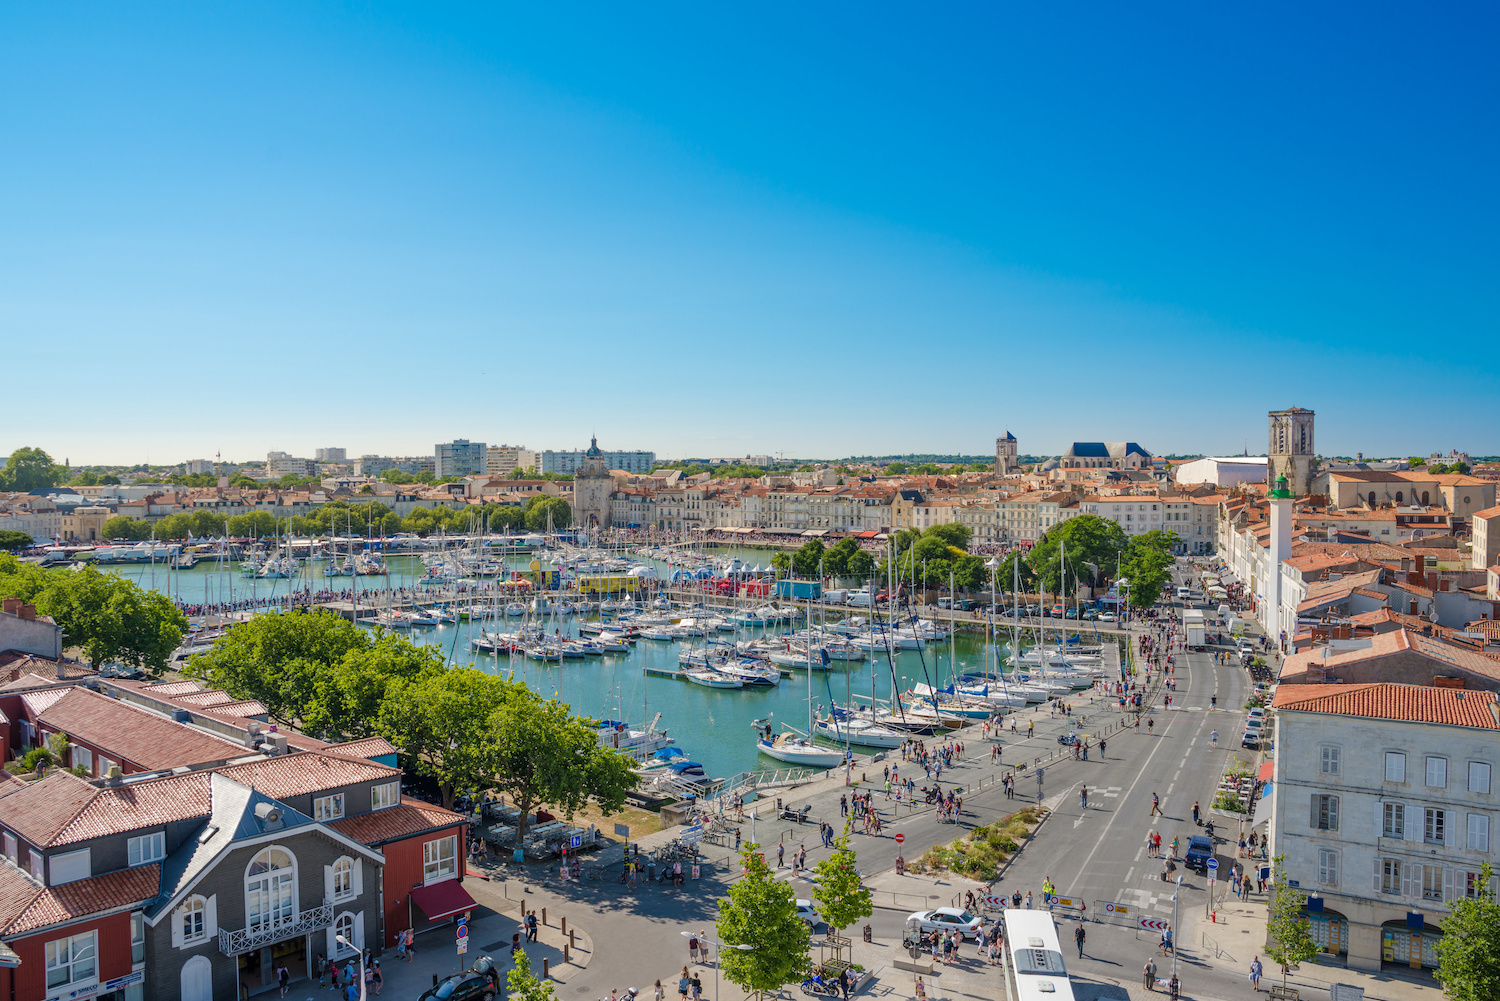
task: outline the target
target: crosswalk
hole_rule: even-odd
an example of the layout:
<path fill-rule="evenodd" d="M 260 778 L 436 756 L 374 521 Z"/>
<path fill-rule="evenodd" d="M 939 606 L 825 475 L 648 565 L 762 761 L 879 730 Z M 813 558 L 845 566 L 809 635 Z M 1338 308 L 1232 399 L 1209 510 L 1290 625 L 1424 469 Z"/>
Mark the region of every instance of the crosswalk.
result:
<path fill-rule="evenodd" d="M 1135 906 L 1142 911 L 1150 911 L 1169 916 L 1173 911 L 1171 900 L 1171 887 L 1164 884 L 1161 892 L 1148 888 L 1129 887 L 1121 890 L 1117 898 L 1119 902 Z"/>

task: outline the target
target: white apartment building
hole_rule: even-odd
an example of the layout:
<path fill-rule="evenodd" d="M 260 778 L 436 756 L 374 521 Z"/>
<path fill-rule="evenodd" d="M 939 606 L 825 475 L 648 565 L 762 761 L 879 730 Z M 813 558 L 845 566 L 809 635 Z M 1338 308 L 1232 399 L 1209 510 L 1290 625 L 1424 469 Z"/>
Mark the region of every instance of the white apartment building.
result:
<path fill-rule="evenodd" d="M 434 446 L 433 466 L 434 476 L 440 479 L 451 476 L 463 476 L 487 473 L 487 446 L 482 442 L 473 442 L 463 439 L 456 439 L 448 443 L 439 443 Z"/>
<path fill-rule="evenodd" d="M 1378 683 L 1279 686 L 1275 698 L 1277 740 L 1269 837 L 1271 855 L 1284 855 L 1289 880 L 1312 898 L 1308 911 L 1315 937 L 1327 952 L 1346 956 L 1350 968 L 1380 970 L 1383 964 L 1435 967 L 1438 923 L 1456 899 L 1475 895 L 1481 863 L 1495 860 L 1490 837 L 1498 815 L 1494 767 L 1500 748 L 1500 712 L 1493 692 Z"/>
<path fill-rule="evenodd" d="M 1002 541 L 1034 543 L 1050 528 L 1085 511 L 1071 492 L 1033 491 L 1011 497 L 998 503 L 996 533 Z"/>
<path fill-rule="evenodd" d="M 656 453 L 648 451 L 604 451 L 602 454 L 608 469 L 643 475 L 650 473 L 656 462 Z M 573 475 L 581 467 L 585 454 L 585 450 L 563 451 L 546 450 L 538 454 L 539 472 Z"/>
<path fill-rule="evenodd" d="M 294 457 L 285 452 L 273 451 L 267 454 L 266 468 L 268 478 L 276 479 L 289 474 L 300 477 L 317 475 L 317 464 L 312 460 Z"/>
<path fill-rule="evenodd" d="M 526 468 L 529 464 L 522 461 L 523 456 L 527 451 L 524 446 L 489 445 L 486 451 L 485 472 L 492 476 L 509 476 L 516 468 Z"/>

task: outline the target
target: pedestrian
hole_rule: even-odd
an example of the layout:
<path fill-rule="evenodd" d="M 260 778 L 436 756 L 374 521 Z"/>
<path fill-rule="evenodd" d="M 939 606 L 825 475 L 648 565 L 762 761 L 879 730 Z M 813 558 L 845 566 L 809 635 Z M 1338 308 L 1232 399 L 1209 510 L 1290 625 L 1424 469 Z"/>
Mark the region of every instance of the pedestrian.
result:
<path fill-rule="evenodd" d="M 381 969 L 379 960 L 375 960 L 373 964 L 373 972 L 372 977 L 375 995 L 380 995 L 383 985 L 383 974 Z"/>
<path fill-rule="evenodd" d="M 408 963 L 414 959 L 415 954 L 414 933 L 414 929 L 408 928 L 405 934 L 405 958 Z"/>
<path fill-rule="evenodd" d="M 318 952 L 316 959 L 316 967 L 319 977 L 319 989 L 323 988 L 327 983 L 328 965 L 323 952 Z"/>
<path fill-rule="evenodd" d="M 538 942 L 539 927 L 538 920 L 534 911 L 527 915 L 528 938 L 532 942 Z"/>
<path fill-rule="evenodd" d="M 700 961 L 705 965 L 710 962 L 709 947 L 709 941 L 706 930 L 700 929 L 698 934 Z"/>
<path fill-rule="evenodd" d="M 691 983 L 688 971 L 688 966 L 683 966 L 680 977 L 678 987 L 680 1001 L 685 1001 L 688 995 Z"/>
<path fill-rule="evenodd" d="M 1032 909 L 1033 900 L 1032 893 L 1028 888 L 1025 895 L 1025 908 L 1028 910 Z"/>
<path fill-rule="evenodd" d="M 339 970 L 336 964 L 330 962 L 329 969 L 331 978 L 330 989 L 335 991 L 339 991 L 341 987 Z"/>
<path fill-rule="evenodd" d="M 848 1000 L 850 989 L 850 979 L 848 967 L 843 967 L 840 972 L 838 979 L 838 985 L 844 1001 Z"/>
<path fill-rule="evenodd" d="M 1086 809 L 1088 805 L 1087 796 L 1087 790 L 1085 785 L 1080 785 L 1080 796 L 1081 808 Z"/>
<path fill-rule="evenodd" d="M 1255 992 L 1260 993 L 1259 983 L 1263 974 L 1263 967 L 1258 955 L 1252 961 L 1249 971 L 1249 978 Z"/>
<path fill-rule="evenodd" d="M 290 978 L 289 969 L 285 966 L 281 966 L 276 972 L 276 977 L 278 984 L 281 997 L 285 997 L 289 990 Z"/>
<path fill-rule="evenodd" d="M 1195 801 L 1192 808 L 1192 815 L 1195 825 L 1201 826 L 1200 817 L 1200 805 L 1198 801 Z"/>
<path fill-rule="evenodd" d="M 1153 791 L 1152 798 L 1152 804 L 1150 816 L 1165 816 L 1160 807 L 1160 802 L 1159 795 Z"/>
<path fill-rule="evenodd" d="M 699 959 L 699 941 L 695 934 L 689 937 L 689 943 L 690 963 L 697 963 Z"/>
<path fill-rule="evenodd" d="M 1144 985 L 1147 990 L 1155 992 L 1156 966 L 1153 960 L 1148 958 L 1143 969 L 1143 975 Z"/>
<path fill-rule="evenodd" d="M 1074 936 L 1079 958 L 1083 958 L 1086 933 L 1083 924 L 1080 922 L 1075 929 Z"/>
<path fill-rule="evenodd" d="M 783 868 L 785 851 L 784 844 L 778 844 L 777 851 L 777 868 Z"/>
<path fill-rule="evenodd" d="M 702 994 L 702 985 L 700 977 L 695 971 L 690 980 L 691 997 L 692 1001 L 700 1001 Z"/>

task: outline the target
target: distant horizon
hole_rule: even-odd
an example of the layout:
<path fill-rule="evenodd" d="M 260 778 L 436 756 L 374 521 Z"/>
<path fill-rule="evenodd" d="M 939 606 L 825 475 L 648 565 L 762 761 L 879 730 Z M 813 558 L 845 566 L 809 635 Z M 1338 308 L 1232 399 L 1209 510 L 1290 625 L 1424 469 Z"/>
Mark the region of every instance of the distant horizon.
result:
<path fill-rule="evenodd" d="M 1157 452 L 1231 454 L 1266 443 L 1265 413 L 1296 404 L 1318 411 L 1317 445 L 1330 452 L 1500 452 L 1500 354 L 1496 326 L 1500 65 L 1488 49 L 1500 26 L 1495 5 L 1418 8 L 1201 7 L 1160 13 L 1121 7 L 824 5 L 796 8 L 311 4 L 270 0 L 253 8 L 9 5 L 0 9 L 0 88 L 10 95 L 1 168 L 0 336 L 9 382 L 0 450 L 31 443 L 84 464 L 124 464 L 366 442 L 357 451 L 414 456 L 456 435 L 513 442 L 587 442 L 649 448 L 665 458 L 728 454 L 988 453 L 1007 428 L 1027 453 L 1061 453 L 1072 440 L 1131 440 Z"/>

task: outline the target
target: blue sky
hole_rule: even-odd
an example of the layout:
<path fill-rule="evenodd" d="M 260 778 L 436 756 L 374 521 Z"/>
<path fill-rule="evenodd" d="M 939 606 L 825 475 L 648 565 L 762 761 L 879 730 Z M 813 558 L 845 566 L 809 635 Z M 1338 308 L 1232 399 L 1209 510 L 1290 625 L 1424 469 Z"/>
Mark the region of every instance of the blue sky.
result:
<path fill-rule="evenodd" d="M 1188 5 L 745 5 L 345 5 L 10 5 L 0 10 L 0 362 L 11 374 L 0 451 L 31 443 L 78 462 L 155 461 L 344 445 L 353 453 L 415 454 L 452 437 L 567 449 L 586 442 L 684 455 L 988 452 L 1008 427 L 1026 452 L 1057 453 L 1073 440 L 1132 439 L 1157 452 L 1264 450 L 1266 410 L 1300 404 L 1317 410 L 1319 450 L 1332 453 L 1500 452 L 1497 268 L 1495 7 L 1273 5 L 1233 12 Z"/>

